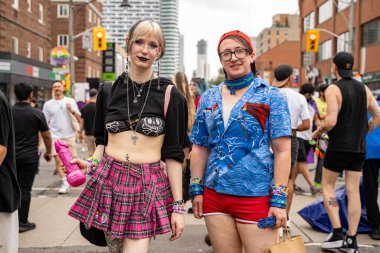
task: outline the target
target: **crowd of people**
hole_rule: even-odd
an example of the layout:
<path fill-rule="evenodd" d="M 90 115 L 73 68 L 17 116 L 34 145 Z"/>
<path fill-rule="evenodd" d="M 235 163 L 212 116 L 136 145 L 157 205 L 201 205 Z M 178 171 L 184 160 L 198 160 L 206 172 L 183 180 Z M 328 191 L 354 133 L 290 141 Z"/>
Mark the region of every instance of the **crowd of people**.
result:
<path fill-rule="evenodd" d="M 58 194 L 66 194 L 70 189 L 66 173 L 53 144 L 55 140 L 61 139 L 77 157 L 77 140 L 86 142 L 89 157 L 85 160 L 77 159 L 70 161 L 90 176 L 82 192 L 67 214 L 80 222 L 86 230 L 94 229 L 102 231 L 110 253 L 148 252 L 151 239 L 158 235 L 171 232 L 170 240 L 180 239 L 185 228 L 185 203 L 191 200 L 193 216 L 198 219 L 204 218 L 208 232 L 206 240 L 215 253 L 266 252 L 278 239 L 278 229 L 289 229 L 290 212 L 297 174 L 301 173 L 309 186 L 311 195 L 321 193 L 333 230 L 321 245 L 321 249 L 335 249 L 355 253 L 359 252 L 356 236 L 361 212 L 359 184 L 363 170 L 368 220 L 372 227 L 370 237 L 380 241 L 380 215 L 377 203 L 380 151 L 379 143 L 380 105 L 366 85 L 353 78 L 354 58 L 349 52 L 339 52 L 333 57 L 332 69 L 337 79 L 331 84 L 318 85 L 319 98 L 314 98 L 314 85 L 307 83 L 301 85 L 298 92 L 293 88 L 294 72 L 292 66 L 283 63 L 273 70 L 274 80 L 270 83 L 261 78 L 256 69 L 254 48 L 250 39 L 244 32 L 233 30 L 222 35 L 216 48 L 225 76 L 224 81 L 210 89 L 203 78 L 193 77 L 189 82 L 185 73 L 179 72 L 170 80 L 159 75 L 159 62 L 165 53 L 165 37 L 159 24 L 153 21 L 143 20 L 133 25 L 126 37 L 127 68 L 112 85 L 102 85 L 89 91 L 90 101 L 80 110 L 74 99 L 64 96 L 65 87 L 60 80 L 52 83 L 52 98 L 43 105 L 42 111 L 33 107 L 33 86 L 25 83 L 15 85 L 16 104 L 11 106 L 0 90 L 0 228 L 0 244 L 6 252 L 17 252 L 19 232 L 35 229 L 37 225 L 28 219 L 32 187 L 39 164 L 39 148 L 42 140 L 46 151 L 42 157 L 48 162 L 53 160 L 61 183 Z M 334 191 L 337 178 L 343 171 L 345 176 L 345 184 L 348 200 L 348 231 L 343 231 L 339 215 L 339 206 Z M 314 149 L 318 152 L 315 177 L 312 181 L 308 166 L 314 158 Z M 275 222 L 265 229 L 257 227 L 259 220 L 275 216 Z M 327 151 L 319 144 L 328 141 Z M 157 61 L 158 71 L 153 67 Z"/>

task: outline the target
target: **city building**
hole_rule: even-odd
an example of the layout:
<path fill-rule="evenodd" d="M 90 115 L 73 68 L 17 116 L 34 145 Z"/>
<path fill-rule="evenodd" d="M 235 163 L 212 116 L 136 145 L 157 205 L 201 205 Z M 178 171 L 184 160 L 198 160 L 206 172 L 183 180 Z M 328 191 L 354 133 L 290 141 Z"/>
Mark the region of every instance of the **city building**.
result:
<path fill-rule="evenodd" d="M 277 14 L 272 17 L 272 26 L 264 29 L 260 32 L 258 36 L 251 38 L 254 45 L 255 49 L 256 56 L 259 56 L 285 41 L 299 41 L 299 15 L 285 14 Z"/>
<path fill-rule="evenodd" d="M 255 61 L 256 69 L 261 77 L 269 83 L 272 83 L 274 76 L 273 71 L 278 65 L 283 64 L 288 64 L 292 66 L 294 71 L 294 78 L 293 87 L 298 87 L 299 83 L 299 79 L 300 59 L 299 55 L 300 49 L 300 45 L 299 41 L 285 41 L 283 42 L 257 57 Z"/>
<path fill-rule="evenodd" d="M 102 72 L 102 51 L 95 51 L 91 49 L 86 49 L 85 50 L 81 34 L 87 30 L 88 36 L 92 37 L 92 28 L 102 26 L 102 7 L 101 0 L 90 1 L 74 0 L 73 5 L 74 43 L 74 53 L 73 51 L 75 66 L 74 76 L 72 76 L 75 83 L 75 87 L 73 91 L 74 97 L 78 100 L 84 101 L 84 98 L 76 96 L 76 90 L 81 90 L 80 84 L 81 85 L 89 80 L 87 79 L 101 78 Z M 51 30 L 51 47 L 61 46 L 69 48 L 69 0 L 51 0 L 51 11 L 50 9 L 51 25 L 55 28 Z M 54 71 L 60 72 L 59 67 L 54 67 Z"/>
<path fill-rule="evenodd" d="M 180 66 L 178 71 L 183 72 L 185 72 L 184 57 L 184 35 L 182 34 L 180 34 L 180 41 L 179 54 L 179 58 Z"/>
<path fill-rule="evenodd" d="M 34 96 L 41 101 L 46 100 L 50 95 L 50 91 L 51 81 L 49 77 L 52 68 L 49 62 L 49 58 L 51 43 L 50 32 L 51 30 L 49 8 L 50 0 L 44 0 L 35 1 L 27 0 L 23 1 L 15 0 L 0 0 L 0 88 L 7 96 L 12 104 L 16 101 L 13 88 L 16 83 L 25 82 L 32 84 L 35 88 Z"/>
<path fill-rule="evenodd" d="M 300 73 L 300 78 L 302 82 L 309 80 L 313 81 L 315 85 L 322 82 L 332 82 L 331 70 L 332 58 L 338 51 L 349 51 L 349 43 L 350 3 L 351 0 L 320 0 L 316 1 L 312 0 L 299 0 L 301 36 L 300 34 L 301 46 L 301 61 L 302 67 Z M 353 30 L 353 54 L 355 59 L 354 70 L 362 75 L 364 83 L 376 94 L 380 94 L 380 66 L 379 62 L 380 52 L 380 1 L 366 0 L 354 0 Z M 320 29 L 318 53 L 310 53 L 305 51 L 306 45 L 306 32 L 310 29 Z"/>
<path fill-rule="evenodd" d="M 200 77 L 206 79 L 204 80 L 209 80 L 209 72 L 210 68 L 209 64 L 207 60 L 207 41 L 206 41 L 202 39 L 201 40 L 197 42 L 197 66 L 196 77 Z"/>
<path fill-rule="evenodd" d="M 295 76 L 293 87 L 298 87 L 298 79 L 300 64 L 300 54 L 299 31 L 299 16 L 290 14 L 278 14 L 272 17 L 272 26 L 262 30 L 258 36 L 252 38 L 253 43 L 256 56 L 255 62 L 257 71 L 258 71 L 260 76 L 265 80 L 270 83 L 272 82 L 274 78 L 273 71 L 275 67 L 281 64 L 290 64 L 294 70 L 294 78 Z"/>
<path fill-rule="evenodd" d="M 178 24 L 178 0 L 161 0 L 161 21 L 160 21 L 163 31 L 165 35 L 166 45 L 166 49 L 165 54 L 160 63 L 160 75 L 171 79 L 175 73 L 179 71 L 180 67 L 180 34 Z"/>
<path fill-rule="evenodd" d="M 144 19 L 149 19 L 154 20 L 160 22 L 161 12 L 161 0 L 150 0 L 146 1 L 142 0 L 130 0 L 129 3 L 131 6 L 126 9 L 120 7 L 122 0 L 103 0 L 103 25 L 107 30 L 107 41 L 125 45 L 125 36 L 131 26 L 138 21 Z"/>
<path fill-rule="evenodd" d="M 103 0 L 103 25 L 107 30 L 107 41 L 116 43 L 125 47 L 125 36 L 131 26 L 136 22 L 143 19 L 149 19 L 160 23 L 165 34 L 166 42 L 166 51 L 164 56 L 160 63 L 160 75 L 170 78 L 179 70 L 180 61 L 179 50 L 180 37 L 178 25 L 178 0 L 150 0 L 144 1 L 130 0 L 129 3 L 132 6 L 127 9 L 120 8 L 121 0 Z"/>

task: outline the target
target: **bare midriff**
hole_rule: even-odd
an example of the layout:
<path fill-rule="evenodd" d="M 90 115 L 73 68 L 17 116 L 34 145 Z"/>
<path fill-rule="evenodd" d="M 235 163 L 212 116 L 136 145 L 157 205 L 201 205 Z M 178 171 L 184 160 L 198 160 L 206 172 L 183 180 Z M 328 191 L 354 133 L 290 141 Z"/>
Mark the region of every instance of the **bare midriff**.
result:
<path fill-rule="evenodd" d="M 132 135 L 134 131 L 125 131 L 117 133 L 109 133 L 108 138 L 108 144 L 105 151 L 107 154 L 121 161 L 126 161 L 128 160 L 133 163 L 150 163 L 159 161 L 161 158 L 161 150 L 163 143 L 165 134 L 155 137 L 146 136 L 142 134 L 136 132 L 137 139 L 135 145 L 133 145 Z"/>

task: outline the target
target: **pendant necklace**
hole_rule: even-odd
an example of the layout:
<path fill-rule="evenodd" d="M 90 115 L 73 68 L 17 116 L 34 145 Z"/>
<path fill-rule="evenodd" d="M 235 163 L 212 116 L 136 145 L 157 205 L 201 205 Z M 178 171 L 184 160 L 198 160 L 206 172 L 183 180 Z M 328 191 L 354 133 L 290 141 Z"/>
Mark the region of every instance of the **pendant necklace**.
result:
<path fill-rule="evenodd" d="M 139 114 L 138 113 L 138 118 L 136 122 L 136 125 L 133 129 L 133 126 L 131 122 L 129 106 L 129 78 L 127 75 L 126 80 L 124 78 L 124 83 L 126 83 L 127 87 L 127 110 L 129 123 L 131 127 L 132 132 L 132 136 L 131 137 L 133 145 L 136 145 L 137 139 L 136 131 L 142 114 L 146 105 L 150 90 L 152 81 L 153 79 L 153 75 L 149 83 L 147 94 L 144 101 L 142 108 Z M 133 82 L 132 85 L 132 89 L 134 89 L 133 86 Z"/>
<path fill-rule="evenodd" d="M 140 90 L 137 85 L 134 81 L 132 81 L 133 89 L 134 96 L 133 103 L 137 103 L 139 98 L 141 97 L 141 94 L 143 90 L 144 86 L 143 84 L 139 84 L 141 85 Z M 137 91 L 137 96 L 136 96 L 135 92 L 135 88 Z"/>

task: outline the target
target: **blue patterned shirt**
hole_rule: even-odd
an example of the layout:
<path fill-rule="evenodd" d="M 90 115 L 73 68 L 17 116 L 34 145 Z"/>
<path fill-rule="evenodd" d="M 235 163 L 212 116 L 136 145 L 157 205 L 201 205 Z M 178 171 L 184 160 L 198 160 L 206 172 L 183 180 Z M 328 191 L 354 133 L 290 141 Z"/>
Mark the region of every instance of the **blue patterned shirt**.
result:
<path fill-rule="evenodd" d="M 223 121 L 222 88 L 222 84 L 206 91 L 202 96 L 198 109 L 190 138 L 192 143 L 210 149 L 204 178 L 205 186 L 222 193 L 240 196 L 268 196 L 271 182 L 273 181 L 273 154 L 270 149 L 270 140 L 284 136 L 291 136 L 291 127 L 290 116 L 286 96 L 277 88 L 272 87 L 259 77 L 255 77 L 252 83 L 233 108 L 225 129 Z"/>

